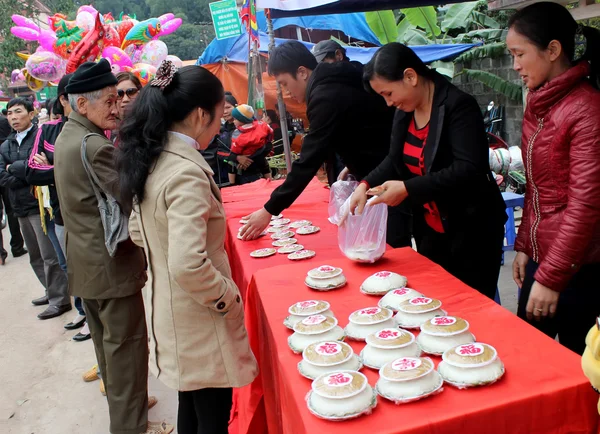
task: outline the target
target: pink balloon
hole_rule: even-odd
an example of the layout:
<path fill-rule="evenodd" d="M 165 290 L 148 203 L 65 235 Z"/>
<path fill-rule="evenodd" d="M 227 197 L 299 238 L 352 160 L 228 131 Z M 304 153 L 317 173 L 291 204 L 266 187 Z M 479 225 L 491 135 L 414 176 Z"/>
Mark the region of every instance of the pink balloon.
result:
<path fill-rule="evenodd" d="M 166 13 L 168 14 L 161 15 L 158 19 L 161 24 L 163 24 L 175 18 L 174 14 L 170 13 Z"/>
<path fill-rule="evenodd" d="M 180 27 L 182 23 L 182 19 L 180 18 L 175 18 L 163 24 L 161 28 L 161 33 L 160 31 L 159 36 L 163 36 L 168 35 L 174 32 Z"/>
<path fill-rule="evenodd" d="M 40 35 L 38 31 L 25 27 L 11 27 L 11 33 L 15 36 L 21 39 L 29 41 L 37 41 Z"/>
<path fill-rule="evenodd" d="M 52 32 L 47 30 L 42 30 L 38 41 L 39 41 L 40 44 L 44 49 L 52 51 L 54 48 L 54 43 L 55 43 L 57 39 L 56 35 Z"/>
<path fill-rule="evenodd" d="M 38 25 L 30 19 L 20 15 L 15 14 L 11 17 L 13 21 L 17 26 L 29 28 L 33 30 L 40 31 L 40 29 Z"/>
<path fill-rule="evenodd" d="M 82 5 L 78 10 L 77 15 L 82 12 L 88 12 L 95 16 L 98 12 L 93 6 L 89 5 Z"/>
<path fill-rule="evenodd" d="M 111 65 L 111 68 L 114 74 L 120 72 L 127 70 L 125 69 L 133 67 L 133 63 L 128 55 L 124 51 L 117 47 L 113 46 L 105 47 L 102 53 L 102 57 L 108 60 Z"/>

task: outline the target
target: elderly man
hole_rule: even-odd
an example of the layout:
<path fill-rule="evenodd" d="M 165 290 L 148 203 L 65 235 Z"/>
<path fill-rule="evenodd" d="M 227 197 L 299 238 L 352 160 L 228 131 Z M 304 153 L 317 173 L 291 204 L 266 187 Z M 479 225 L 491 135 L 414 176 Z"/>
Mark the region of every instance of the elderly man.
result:
<path fill-rule="evenodd" d="M 72 111 L 55 144 L 54 164 L 55 178 L 66 233 L 67 267 L 72 295 L 82 297 L 98 361 L 106 389 L 110 418 L 110 432 L 114 434 L 170 433 L 174 428 L 162 423 L 147 423 L 148 397 L 147 393 L 148 359 L 147 333 L 141 290 L 146 280 L 144 252 L 128 240 L 120 245 L 115 257 L 110 256 L 105 246 L 104 231 L 95 194 L 82 162 L 81 147 L 83 138 L 90 133 L 94 134 L 87 142 L 87 158 L 99 180 L 101 189 L 119 200 L 118 181 L 113 161 L 114 145 L 103 133 L 117 128 L 117 82 L 107 61 L 102 59 L 99 63 L 87 62 L 82 64 L 72 76 L 66 88 Z"/>

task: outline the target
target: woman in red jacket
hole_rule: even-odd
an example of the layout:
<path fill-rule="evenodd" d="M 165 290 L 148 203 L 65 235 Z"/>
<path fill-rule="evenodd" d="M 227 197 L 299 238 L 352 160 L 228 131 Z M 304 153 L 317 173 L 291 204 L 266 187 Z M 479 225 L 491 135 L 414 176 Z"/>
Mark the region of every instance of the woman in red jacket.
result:
<path fill-rule="evenodd" d="M 600 93 L 598 87 L 600 60 L 600 33 L 595 29 L 579 26 L 565 8 L 557 4 L 544 2 L 531 5 L 517 12 L 510 20 L 507 45 L 514 58 L 514 68 L 521 76 L 529 91 L 523 125 L 522 150 L 527 176 L 527 192 L 522 222 L 515 247 L 518 253 L 513 265 L 514 279 L 521 288 L 518 315 L 531 321 L 534 326 L 553 338 L 557 335 L 563 345 L 580 354 L 584 352 L 586 332 L 600 312 L 600 144 Z"/>

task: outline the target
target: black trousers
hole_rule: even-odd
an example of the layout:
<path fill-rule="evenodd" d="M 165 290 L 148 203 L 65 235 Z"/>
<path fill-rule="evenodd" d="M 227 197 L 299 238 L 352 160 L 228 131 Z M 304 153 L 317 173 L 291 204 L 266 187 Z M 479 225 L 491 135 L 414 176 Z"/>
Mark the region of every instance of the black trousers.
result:
<path fill-rule="evenodd" d="M 546 318 L 539 321 L 533 319 L 530 324 L 553 339 L 558 335 L 559 340 L 562 345 L 579 354 L 583 354 L 586 345 L 585 340 L 588 331 L 596 323 L 596 318 L 600 313 L 600 282 L 598 278 L 600 274 L 600 263 L 596 263 L 582 266 L 569 283 L 566 289 L 560 294 L 555 318 Z M 534 281 L 534 277 L 539 265 L 530 259 L 526 269 L 526 273 L 518 304 L 518 316 L 526 321 L 526 308 Z"/>
<path fill-rule="evenodd" d="M 179 402 L 177 428 L 179 434 L 228 434 L 228 425 L 232 404 L 232 388 L 207 388 L 193 391 L 178 392 Z"/>
<path fill-rule="evenodd" d="M 4 207 L 7 217 L 8 224 L 11 236 L 10 243 L 12 253 L 18 253 L 24 249 L 24 240 L 22 236 L 18 219 L 14 214 L 9 200 L 7 188 L 1 187 L 0 188 L 0 210 L 3 202 Z"/>
<path fill-rule="evenodd" d="M 393 248 L 412 247 L 412 209 L 405 203 L 403 203 L 395 207 L 388 207 L 388 214 L 386 238 L 386 242 Z"/>
<path fill-rule="evenodd" d="M 441 266 L 447 271 L 467 285 L 477 290 L 493 300 L 496 293 L 501 264 L 504 235 L 504 225 L 500 222 L 495 223 L 490 222 L 485 225 L 471 224 L 466 221 L 460 226 L 449 230 L 445 233 L 439 233 L 435 231 L 425 223 L 424 219 L 415 217 L 414 222 L 418 225 L 415 229 L 415 238 L 417 242 L 417 249 L 419 253 Z"/>

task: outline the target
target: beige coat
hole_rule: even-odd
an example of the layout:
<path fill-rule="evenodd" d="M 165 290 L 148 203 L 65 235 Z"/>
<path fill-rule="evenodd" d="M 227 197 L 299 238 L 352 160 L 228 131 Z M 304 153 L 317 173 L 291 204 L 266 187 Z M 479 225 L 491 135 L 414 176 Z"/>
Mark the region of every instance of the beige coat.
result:
<path fill-rule="evenodd" d="M 145 248 L 149 267 L 149 277 L 146 287 L 146 313 L 150 339 L 150 371 L 167 386 L 180 391 L 188 391 L 211 387 L 239 387 L 249 384 L 257 376 L 258 367 L 250 348 L 244 322 L 244 311 L 239 291 L 231 278 L 231 271 L 224 245 L 226 222 L 219 191 L 212 177 L 212 171 L 200 153 L 178 137 L 170 136 L 167 145 L 148 176 L 143 203 L 135 207 L 130 220 L 130 234 L 135 243 Z"/>

